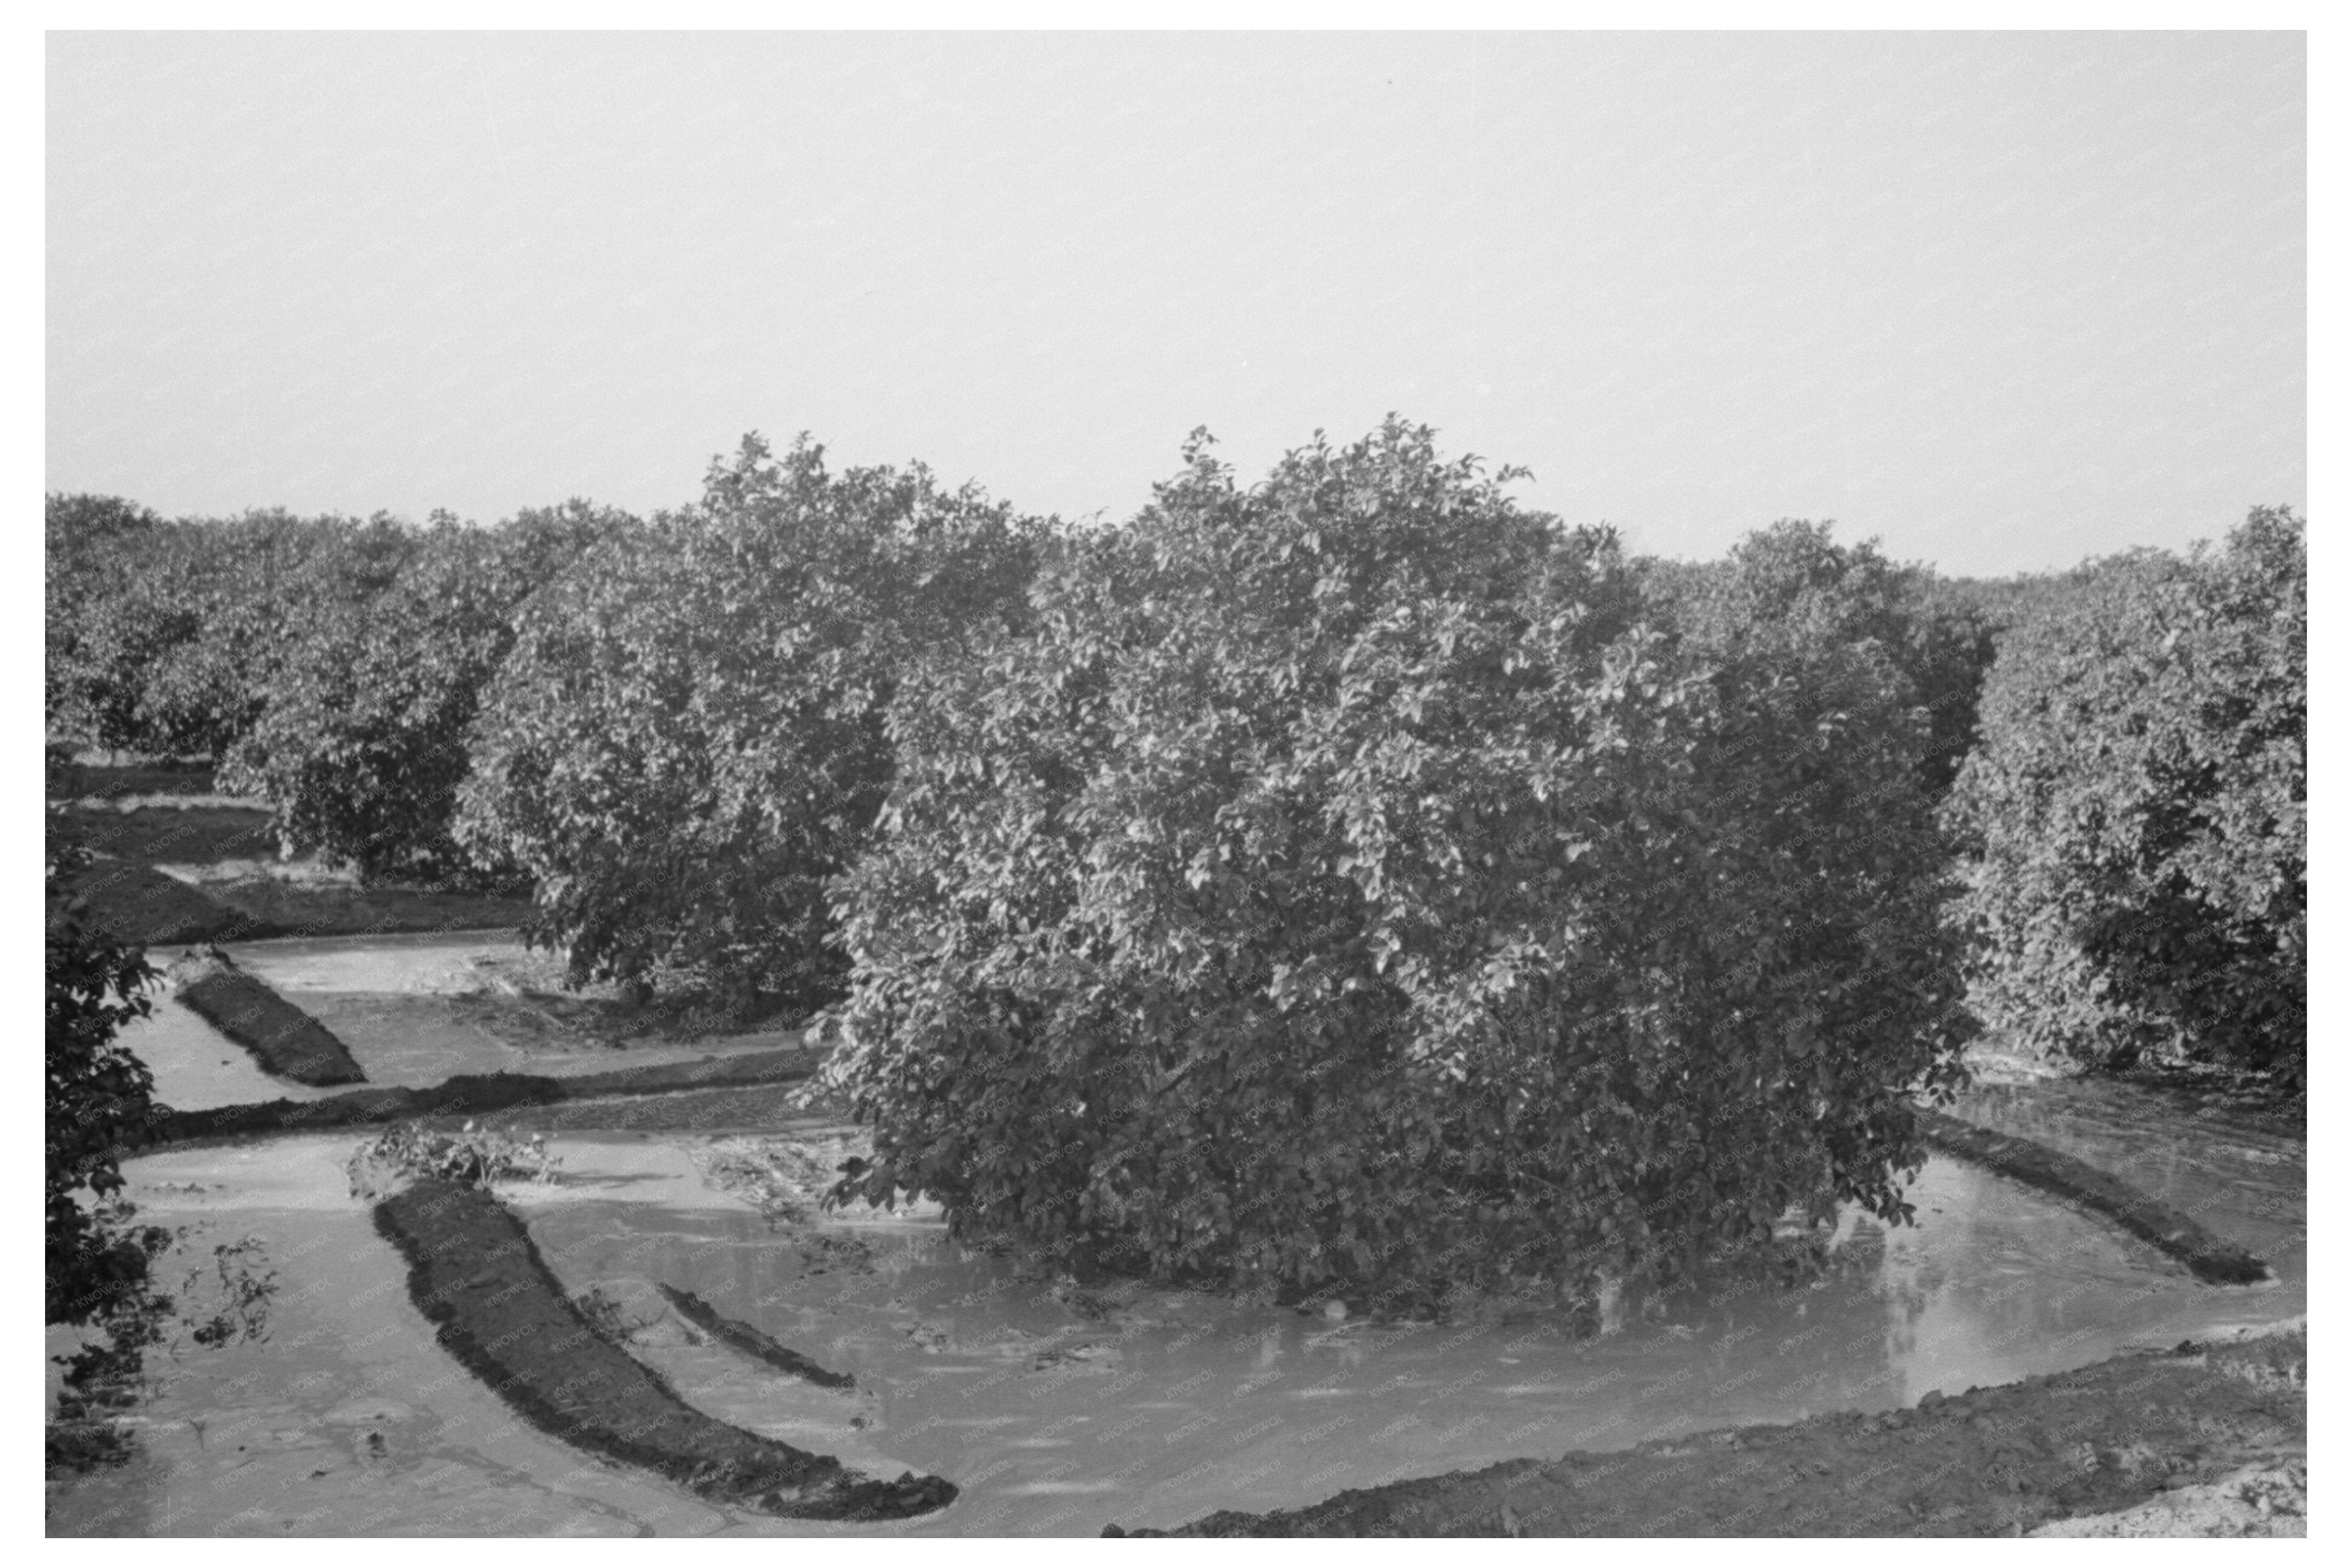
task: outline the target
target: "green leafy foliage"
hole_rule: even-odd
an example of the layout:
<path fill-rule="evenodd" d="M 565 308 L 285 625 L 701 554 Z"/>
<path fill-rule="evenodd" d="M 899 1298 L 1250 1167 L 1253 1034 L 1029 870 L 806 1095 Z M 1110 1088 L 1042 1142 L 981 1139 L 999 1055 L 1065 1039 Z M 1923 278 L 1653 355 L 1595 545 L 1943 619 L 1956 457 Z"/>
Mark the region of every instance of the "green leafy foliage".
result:
<path fill-rule="evenodd" d="M 2305 525 L 2284 509 L 2257 509 L 2217 552 L 2202 546 L 2186 558 L 2147 550 L 2083 567 L 2006 636 L 1982 700 L 1983 742 L 1964 769 L 1946 809 L 1954 829 L 1974 847 L 1967 897 L 1955 910 L 1976 944 L 1970 997 L 1987 1023 L 2020 1045 L 2094 1065 L 2122 1065 L 2155 1055 L 2275 1070 L 2299 1081 L 2305 1050 Z"/>
<path fill-rule="evenodd" d="M 494 1129 L 478 1129 L 470 1120 L 456 1133 L 436 1133 L 418 1121 L 400 1124 L 360 1146 L 345 1163 L 352 1195 L 373 1201 L 408 1180 L 425 1178 L 484 1188 L 502 1180 L 552 1184 L 562 1162 L 548 1147 L 543 1133 L 521 1141 Z"/>
<path fill-rule="evenodd" d="M 731 463 L 712 465 L 702 503 L 599 543 L 567 575 L 525 603 L 514 647 L 486 693 L 473 733 L 473 772 L 460 791 L 457 838 L 480 861 L 520 866 L 538 881 L 536 939 L 564 950 L 575 980 L 614 978 L 639 988 L 662 971 L 690 971 L 738 994 L 818 1003 L 836 994 L 844 963 L 831 946 L 824 883 L 856 859 L 887 787 L 893 758 L 881 719 L 904 664 L 933 648 L 957 649 L 978 625 L 1017 615 L 1042 527 L 971 492 L 945 493 L 924 469 L 856 468 L 835 476 L 805 437 L 779 459 L 754 436 Z"/>
<path fill-rule="evenodd" d="M 143 991 L 153 976 L 142 953 L 89 928 L 69 884 L 89 856 L 53 813 L 46 872 L 45 988 L 45 1322 L 99 1331 L 73 1353 L 58 1357 L 66 1374 L 47 1444 L 51 1462 L 78 1467 L 121 1460 L 129 1452 L 128 1440 L 110 1415 L 134 1401 L 146 1352 L 162 1342 L 172 1300 L 155 1291 L 152 1268 L 173 1240 L 165 1227 L 137 1225 L 135 1208 L 123 1195 L 120 1160 L 148 1142 L 153 1119 L 165 1110 L 152 1101 L 150 1071 L 116 1037 L 121 1026 L 149 1012 Z"/>
<path fill-rule="evenodd" d="M 92 606 L 110 593 L 125 562 L 135 558 L 136 542 L 159 528 L 162 520 L 147 509 L 121 498 L 49 492 L 45 498 L 45 700 L 51 729 L 86 735 L 100 725 L 95 709 L 107 701 L 89 671 L 82 643 Z"/>
<path fill-rule="evenodd" d="M 64 563 L 72 590 L 51 608 L 69 622 L 51 637 L 48 690 L 52 725 L 100 746 L 155 755 L 201 754 L 220 761 L 263 712 L 294 627 L 330 606 L 369 599 L 390 583 L 413 545 L 415 533 L 393 520 L 301 519 L 281 511 L 255 511 L 239 518 L 77 527 L 69 521 L 53 531 L 53 541 L 85 539 Z"/>
<path fill-rule="evenodd" d="M 142 952 L 90 930 L 67 886 L 88 857 L 64 831 L 61 816 L 53 819 L 46 874 L 48 895 L 45 936 L 47 1101 L 46 1115 L 46 1322 L 79 1325 L 101 1321 L 121 1303 L 136 1299 L 146 1282 L 149 1260 L 169 1238 L 159 1227 L 131 1227 L 133 1209 L 121 1195 L 120 1159 L 145 1143 L 155 1115 L 149 1069 L 116 1037 L 122 1024 L 147 1016 L 151 1005 L 142 992 L 154 977 Z"/>
<path fill-rule="evenodd" d="M 467 739 L 484 689 L 514 642 L 515 616 L 523 599 L 601 541 L 638 526 L 634 519 L 576 500 L 558 509 L 526 511 L 493 530 L 470 529 L 442 514 L 418 537 L 389 584 L 372 596 L 327 596 L 297 611 L 261 712 L 237 741 L 221 774 L 226 787 L 263 795 L 272 804 L 276 829 L 286 846 L 376 876 L 448 879 L 478 870 L 451 836 L 457 792 L 470 765 Z"/>
<path fill-rule="evenodd" d="M 1874 541 L 1846 548 L 1835 543 L 1829 525 L 1784 520 L 1742 540 L 1723 562 L 1700 564 L 1645 563 L 1653 594 L 1679 620 L 1699 626 L 1739 627 L 1765 624 L 1802 624 L 1811 637 L 1842 645 L 1872 642 L 1908 685 L 1910 700 L 1926 713 L 1929 739 L 1919 766 L 1922 784 L 1936 799 L 1942 797 L 1976 740 L 1976 715 L 1981 681 L 1993 658 L 1998 616 L 1989 610 L 1984 594 L 1942 579 L 1924 565 L 1897 565 L 1878 553 Z"/>
<path fill-rule="evenodd" d="M 256 1234 L 230 1242 L 216 1243 L 211 1251 L 209 1270 L 201 1264 L 189 1271 L 180 1289 L 184 1322 L 194 1345 L 216 1350 L 238 1343 L 263 1342 L 268 1338 L 269 1302 L 280 1289 L 279 1276 L 268 1266 L 265 1239 Z"/>
<path fill-rule="evenodd" d="M 1473 460 L 1440 462 L 1428 431 L 1392 421 L 1356 447 L 1301 448 L 1245 490 L 1195 437 L 1184 469 L 1127 529 L 1067 541 L 1032 591 L 1036 625 L 915 668 L 888 715 L 898 768 L 877 842 L 835 888 L 855 982 L 829 1074 L 874 1124 L 875 1160 L 851 1167 L 835 1198 L 936 1195 L 959 1230 L 1173 1274 L 1210 1272 L 1304 1288 L 1327 1280 L 1478 1280 L 1676 1267 L 1699 1248 L 1754 1242 L 1793 1204 L 1819 1215 L 1839 1197 L 1903 1213 L 1894 1173 L 1918 1158 L 1904 1090 L 1950 1086 L 1964 1034 L 1952 942 L 1937 927 L 1938 847 L 1920 778 L 1929 730 L 1906 679 L 1869 640 L 1823 638 L 1822 626 L 1865 616 L 1832 582 L 1811 594 L 1775 593 L 1759 549 L 1718 599 L 1656 616 L 1612 539 L 1521 512 Z"/>

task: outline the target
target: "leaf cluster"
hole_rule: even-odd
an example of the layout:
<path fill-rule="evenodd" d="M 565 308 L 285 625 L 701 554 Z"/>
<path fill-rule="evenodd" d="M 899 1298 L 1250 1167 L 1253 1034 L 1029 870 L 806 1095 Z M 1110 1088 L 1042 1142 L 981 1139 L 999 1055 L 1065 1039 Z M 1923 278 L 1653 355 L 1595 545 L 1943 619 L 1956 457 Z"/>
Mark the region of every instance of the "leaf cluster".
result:
<path fill-rule="evenodd" d="M 468 736 L 483 691 L 512 647 L 520 605 L 596 543 L 639 526 L 631 517 L 575 500 L 559 508 L 524 511 L 494 530 L 469 527 L 443 513 L 410 541 L 393 578 L 374 594 L 320 597 L 294 608 L 264 707 L 236 742 L 220 773 L 225 788 L 258 794 L 271 802 L 277 832 L 290 852 L 317 852 L 331 864 L 352 865 L 370 878 L 495 879 L 501 865 L 478 866 L 458 847 L 451 828 L 457 789 L 470 768 Z"/>
<path fill-rule="evenodd" d="M 352 1195 L 373 1201 L 406 1179 L 425 1178 L 484 1188 L 502 1180 L 552 1184 L 562 1163 L 540 1133 L 523 1141 L 494 1129 L 479 1129 L 469 1120 L 455 1133 L 438 1133 L 417 1122 L 401 1123 L 359 1147 L 345 1163 Z"/>
<path fill-rule="evenodd" d="M 163 521 L 97 498 L 52 496 L 48 719 L 53 729 L 100 747 L 167 756 L 201 754 L 220 761 L 259 718 L 301 622 L 327 607 L 367 600 L 391 582 L 414 545 L 415 532 L 391 519 L 300 518 L 281 510 L 251 511 L 236 518 Z"/>
<path fill-rule="evenodd" d="M 2177 1058 L 2270 1070 L 2299 1082 L 2305 1057 L 2307 626 L 2305 522 L 2285 509 L 2259 508 L 2215 550 L 2136 552 L 2081 567 L 2004 637 L 1982 699 L 1983 742 L 1969 761 L 1945 809 L 1948 824 L 1970 847 L 1967 895 L 1954 910 L 1972 941 L 1971 999 L 1989 1025 L 2022 1046 L 2095 1066 Z"/>
<path fill-rule="evenodd" d="M 1675 1268 L 1706 1247 L 1765 1237 L 1783 1211 L 1853 1198 L 1901 1213 L 1894 1173 L 1917 1158 L 1904 1092 L 1957 1079 L 1957 952 L 1937 922 L 1941 859 L 1921 777 L 1929 732 L 1910 683 L 1869 637 L 1823 633 L 1868 617 L 1850 556 L 1806 593 L 1780 594 L 1765 549 L 1699 597 L 1649 593 L 1610 536 L 1521 511 L 1473 459 L 1440 460 L 1428 430 L 1394 421 L 1345 449 L 1317 439 L 1244 489 L 1196 436 L 1183 469 L 1128 527 L 1065 540 L 1038 574 L 1030 628 L 1003 627 L 973 657 L 916 665 L 887 714 L 898 769 L 876 841 L 834 889 L 854 976 L 831 1075 L 875 1124 L 875 1158 L 852 1171 L 835 1196 L 936 1195 L 960 1230 L 1171 1274 L 1213 1273 L 1302 1289 L 1335 1280 L 1451 1281 Z"/>
<path fill-rule="evenodd" d="M 85 922 L 85 912 L 68 887 L 89 856 L 67 833 L 60 816 L 52 821 L 46 867 L 45 995 L 46 1113 L 45 1187 L 46 1322 L 78 1325 L 101 1321 L 144 1290 L 150 1260 L 168 1241 L 167 1231 L 131 1225 L 135 1211 L 121 1196 L 121 1158 L 147 1143 L 156 1115 L 151 1072 L 117 1037 L 120 1027 L 151 1010 L 144 990 L 155 977 L 142 951 L 120 944 Z"/>
<path fill-rule="evenodd" d="M 947 492 L 922 468 L 831 470 L 805 437 L 779 457 L 754 435 L 730 462 L 713 463 L 701 502 L 595 542 L 569 572 L 522 605 L 515 644 L 485 694 L 470 742 L 472 771 L 460 791 L 457 838 L 478 862 L 520 866 L 539 886 L 534 938 L 563 950 L 575 981 L 612 978 L 640 986 L 663 971 L 694 970 L 730 989 L 815 1005 L 837 994 L 845 962 L 832 945 L 823 885 L 856 859 L 888 784 L 894 757 L 881 721 L 905 665 L 935 650 L 952 659 L 982 624 L 1021 618 L 1025 584 L 1045 527 L 970 490 Z"/>

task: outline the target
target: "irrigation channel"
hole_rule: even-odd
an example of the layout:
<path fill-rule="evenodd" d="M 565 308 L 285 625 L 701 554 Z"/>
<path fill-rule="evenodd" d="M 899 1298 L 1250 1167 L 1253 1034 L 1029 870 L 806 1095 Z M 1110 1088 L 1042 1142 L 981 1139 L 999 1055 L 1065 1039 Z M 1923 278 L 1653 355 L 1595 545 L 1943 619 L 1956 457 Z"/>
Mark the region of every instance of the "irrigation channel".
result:
<path fill-rule="evenodd" d="M 278 1278 L 263 1338 L 157 1352 L 133 1460 L 67 1481 L 51 1497 L 51 1534 L 1076 1534 L 1179 1525 L 1215 1510 L 1299 1508 L 1349 1489 L 1523 1457 L 1610 1449 L 1717 1427 L 1911 1405 L 1926 1392 L 1997 1384 L 2305 1311 L 2305 1155 L 2302 1138 L 2126 1085 L 2053 1081 L 1977 1089 L 1960 1112 L 2100 1165 L 2271 1263 L 2273 1281 L 2217 1288 L 2105 1219 L 1965 1163 L 1933 1157 L 1910 1192 L 1918 1223 L 1895 1230 L 1849 1212 L 1825 1276 L 1791 1288 L 1747 1274 L 1606 1305 L 1601 1332 L 1579 1335 L 1559 1309 L 1487 1305 L 1416 1324 L 1149 1287 L 1084 1289 L 1050 1272 L 950 1243 L 935 1209 L 824 1212 L 814 1199 L 859 1137 L 855 1128 L 803 1112 L 642 1131 L 562 1125 L 556 1181 L 499 1187 L 565 1291 L 611 1301 L 635 1356 L 701 1412 L 878 1477 L 944 1476 L 960 1493 L 946 1509 L 878 1524 L 781 1519 L 700 1499 L 646 1470 L 611 1465 L 532 1428 L 441 1346 L 409 1295 L 405 1263 L 348 1188 L 344 1164 L 367 1129 L 163 1148 L 123 1166 L 142 1219 L 185 1229 L 161 1272 L 174 1281 L 249 1237 Z M 511 937 L 475 936 L 247 943 L 233 958 L 341 1036 L 375 1085 L 426 1085 L 462 1072 L 581 1073 L 711 1054 L 713 1044 L 612 1047 L 568 1034 L 501 977 L 526 963 Z M 184 1008 L 167 1001 L 128 1035 L 179 1110 L 325 1094 L 274 1080 Z M 688 1300 L 835 1373 L 833 1386 L 763 1363 L 679 1308 Z M 776 1049 L 773 1037 L 729 1039 L 726 1050 Z M 555 1124 L 525 1110 L 501 1120 L 519 1130 Z"/>

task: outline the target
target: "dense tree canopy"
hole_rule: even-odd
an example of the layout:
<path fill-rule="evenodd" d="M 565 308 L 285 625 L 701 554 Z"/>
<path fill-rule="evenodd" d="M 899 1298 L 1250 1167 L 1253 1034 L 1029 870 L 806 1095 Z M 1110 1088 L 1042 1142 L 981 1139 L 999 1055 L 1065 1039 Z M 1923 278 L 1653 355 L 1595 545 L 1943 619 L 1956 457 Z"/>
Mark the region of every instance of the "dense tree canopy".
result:
<path fill-rule="evenodd" d="M 2259 509 L 2214 552 L 2137 552 L 2082 568 L 2005 637 L 1982 701 L 1983 742 L 1964 767 L 1946 815 L 1976 851 L 1968 867 L 1969 894 L 1960 909 L 1976 953 L 1971 998 L 1989 1025 L 2022 1045 L 2093 1062 L 2126 1063 L 2153 1053 L 2278 1068 L 2299 1079 L 2305 1051 L 2306 608 L 2304 523 L 2284 510 Z"/>
<path fill-rule="evenodd" d="M 116 1037 L 122 1025 L 150 1011 L 143 991 L 154 977 L 142 954 L 89 927 L 68 889 L 87 854 L 53 821 L 46 870 L 46 1322 L 77 1325 L 106 1321 L 142 1301 L 152 1258 L 167 1238 L 164 1232 L 131 1225 L 132 1210 L 121 1198 L 120 1160 L 147 1142 L 153 1111 L 152 1075 Z"/>
<path fill-rule="evenodd" d="M 1702 638 L 1764 623 L 1802 625 L 1812 638 L 1843 645 L 1867 641 L 1875 646 L 1908 684 L 1912 701 L 1924 710 L 1929 731 L 1920 778 L 1931 795 L 1941 798 L 1975 741 L 1979 689 L 1993 657 L 1996 616 L 1987 611 L 1982 595 L 1940 579 L 1926 566 L 1897 565 L 1880 554 L 1874 541 L 1848 548 L 1837 545 L 1828 525 L 1785 520 L 1745 537 L 1722 562 L 1693 565 L 1648 563 L 1651 590 L 1672 622 L 1688 624 Z"/>
<path fill-rule="evenodd" d="M 442 516 L 415 539 L 392 582 L 370 596 L 332 595 L 289 608 L 292 622 L 262 710 L 235 744 L 222 774 L 225 784 L 268 798 L 286 845 L 366 872 L 445 878 L 477 870 L 458 848 L 451 831 L 457 787 L 469 771 L 468 734 L 482 692 L 514 642 L 516 616 L 524 599 L 599 542 L 639 526 L 634 519 L 576 501 L 561 508 L 527 511 L 493 529 L 471 528 Z"/>
<path fill-rule="evenodd" d="M 1663 1270 L 1846 1198 L 1899 1215 L 1899 1175 L 1918 1158 L 1911 1096 L 1950 1089 L 1979 1015 L 2014 1041 L 2097 1065 L 2172 1054 L 2301 1076 L 2305 1040 L 2305 526 L 2286 511 L 2258 510 L 2220 551 L 2135 552 L 2059 578 L 1959 583 L 1784 521 L 1705 564 L 1624 559 L 1613 536 L 1522 510 L 1474 459 L 1443 460 L 1428 431 L 1392 419 L 1362 443 L 1304 447 L 1245 488 L 1198 437 L 1149 507 L 1124 524 L 1066 531 L 908 468 L 831 470 L 806 437 L 779 456 L 755 437 L 709 470 L 699 502 L 643 521 L 575 502 L 487 529 L 263 513 L 173 523 L 110 497 L 49 497 L 49 723 L 80 743 L 218 758 L 223 784 L 266 797 L 287 843 L 374 875 L 527 879 L 573 980 L 713 984 L 744 1004 L 838 1007 L 833 1076 L 875 1128 L 875 1154 L 840 1194 L 936 1195 L 958 1229 L 1169 1273 L 1321 1286 Z M 140 1009 L 141 963 L 59 915 L 50 922 L 51 1300 L 143 1278 L 106 1151 L 132 1146 L 149 1086 L 111 1030 Z"/>
<path fill-rule="evenodd" d="M 604 541 L 524 607 L 517 643 L 488 692 L 473 734 L 473 773 L 461 792 L 460 839 L 478 860 L 523 867 L 539 883 L 538 937 L 563 947 L 574 975 L 641 983 L 666 967 L 700 972 L 737 990 L 815 1002 L 834 994 L 845 963 L 831 943 L 823 883 L 855 861 L 888 784 L 892 758 L 881 721 L 903 667 L 935 651 L 957 657 L 966 637 L 989 621 L 1017 616 L 1042 527 L 971 491 L 944 492 L 923 468 L 826 470 L 820 447 L 803 440 L 779 458 L 751 437 L 732 463 L 713 465 L 702 503 Z"/>
<path fill-rule="evenodd" d="M 937 1194 L 961 1228 L 1191 1270 L 1294 1282 L 1664 1267 L 1694 1247 L 1756 1237 L 1788 1206 L 1853 1197 L 1896 1213 L 1895 1171 L 1916 1156 L 1905 1092 L 1949 1080 L 1961 1038 L 1953 953 L 1937 926 L 1938 855 L 1918 774 L 1928 730 L 1897 669 L 1870 644 L 1821 640 L 1809 616 L 1774 602 L 1748 630 L 1658 630 L 1612 539 L 1521 512 L 1471 461 L 1440 462 L 1426 431 L 1393 422 L 1353 447 L 1307 447 L 1244 490 L 1201 441 L 1131 527 L 1072 542 L 1040 577 L 1034 633 L 1002 632 L 979 658 L 924 665 L 890 710 L 898 771 L 877 843 L 836 886 L 855 984 L 835 1073 L 875 1125 L 876 1158 L 843 1191 Z"/>
<path fill-rule="evenodd" d="M 236 519 L 151 522 L 83 531 L 88 542 L 51 573 L 71 601 L 72 631 L 52 638 L 49 719 L 53 727 L 102 747 L 160 755 L 226 756 L 265 710 L 293 630 L 303 618 L 331 605 L 365 602 L 391 582 L 414 546 L 415 534 L 391 520 L 301 519 L 282 511 L 256 511 Z"/>

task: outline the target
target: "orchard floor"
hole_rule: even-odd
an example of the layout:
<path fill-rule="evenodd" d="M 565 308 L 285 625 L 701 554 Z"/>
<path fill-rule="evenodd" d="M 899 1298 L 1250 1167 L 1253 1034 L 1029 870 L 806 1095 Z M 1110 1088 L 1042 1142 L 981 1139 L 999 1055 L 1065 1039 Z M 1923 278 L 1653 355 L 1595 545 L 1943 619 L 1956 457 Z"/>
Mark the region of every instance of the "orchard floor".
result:
<path fill-rule="evenodd" d="M 1631 1464 L 1680 1463 L 1695 1435 L 1800 1422 L 1809 1474 L 1847 1512 L 1810 1520 L 1810 1531 L 1885 1530 L 1889 1427 L 1859 1420 L 1912 1408 L 1925 1396 L 2076 1372 L 2117 1355 L 2292 1324 L 2305 1311 L 2305 1174 L 2301 1128 L 2214 1122 L 2177 1100 L 2120 1085 L 2030 1084 L 1982 1091 L 1965 1111 L 2116 1170 L 2272 1261 L 2273 1283 L 2215 1288 L 2100 1220 L 1955 1162 L 1932 1160 L 1911 1193 L 1919 1223 L 1896 1231 L 1849 1214 L 1826 1278 L 1793 1289 L 1746 1275 L 1611 1306 L 1601 1335 L 1580 1339 L 1551 1307 L 1486 1301 L 1430 1324 L 1310 1315 L 1223 1296 L 1133 1287 L 1089 1291 L 1022 1260 L 957 1247 L 930 1211 L 823 1213 L 813 1199 L 858 1139 L 855 1130 L 757 1099 L 736 1127 L 702 1118 L 677 1131 L 587 1131 L 565 1106 L 557 1182 L 501 1187 L 563 1287 L 616 1302 L 636 1353 L 705 1412 L 880 1475 L 939 1473 L 961 1489 L 948 1510 L 899 1524 L 844 1526 L 776 1521 L 710 1506 L 651 1476 L 579 1455 L 526 1426 L 442 1351 L 407 1296 L 403 1264 L 343 1183 L 352 1133 L 163 1151 L 124 1166 L 142 1217 L 184 1230 L 161 1271 L 198 1309 L 215 1298 L 214 1247 L 250 1237 L 278 1278 L 259 1337 L 158 1353 L 130 1462 L 52 1483 L 51 1534 L 732 1534 L 1095 1535 L 1105 1528 L 1172 1530 L 1217 1512 L 1306 1510 L 1346 1490 L 1452 1476 L 1525 1456 L 1619 1455 Z M 2184 1466 L 2095 1450 L 2082 1464 L 2151 1476 L 2137 1528 L 2229 1530 L 2266 1497 L 2273 1524 L 2295 1518 L 2282 1477 L 2301 1462 L 2300 1387 L 2289 1420 L 2244 1427 L 2239 1466 L 2221 1436 Z M 856 1383 L 844 1394 L 774 1373 L 680 1321 L 657 1286 L 684 1290 Z M 2009 1389 L 2001 1418 L 2048 1435 L 2083 1419 L 2083 1396 L 2054 1384 Z M 1678 1532 L 1769 1527 L 1729 1486 L 1707 1492 Z M 1937 1485 L 2018 1496 L 1995 1468 L 1946 1459 Z M 289 952 L 273 983 L 338 979 L 327 957 Z M 2135 1528 L 2114 1489 L 2084 1491 L 2109 1528 Z M 2001 1515 L 2018 1525 L 2064 1518 L 2064 1507 Z M 1630 1470 L 1594 1484 L 1649 1498 Z M 662 1101 L 611 1102 L 615 1119 Z"/>
<path fill-rule="evenodd" d="M 170 943 L 278 935 L 379 934 L 389 931 L 439 932 L 513 926 L 530 916 L 530 900 L 395 880 L 365 883 L 352 871 L 328 869 L 313 857 L 282 859 L 268 808 L 257 801 L 215 794 L 210 766 L 160 759 L 107 766 L 88 754 L 71 777 L 51 776 L 52 805 L 63 807 L 60 826 L 100 859 L 74 881 L 89 900 L 89 917 L 131 943 Z M 160 875 L 160 881 L 139 878 L 141 868 Z"/>
<path fill-rule="evenodd" d="M 511 931 L 238 942 L 224 947 L 236 964 L 331 1030 L 349 1048 L 372 1086 L 429 1087 L 458 1075 L 505 1072 L 565 1077 L 788 1047 L 799 1042 L 797 1031 L 772 1028 L 721 1033 L 626 1021 L 607 994 L 568 994 L 560 989 L 560 964 L 546 953 L 528 952 Z M 281 1099 L 310 1101 L 336 1092 L 276 1079 L 176 1000 L 167 984 L 156 988 L 152 1016 L 126 1026 L 121 1038 L 154 1073 L 156 1098 L 184 1112 Z M 150 960 L 162 964 L 172 953 L 155 949 Z"/>

